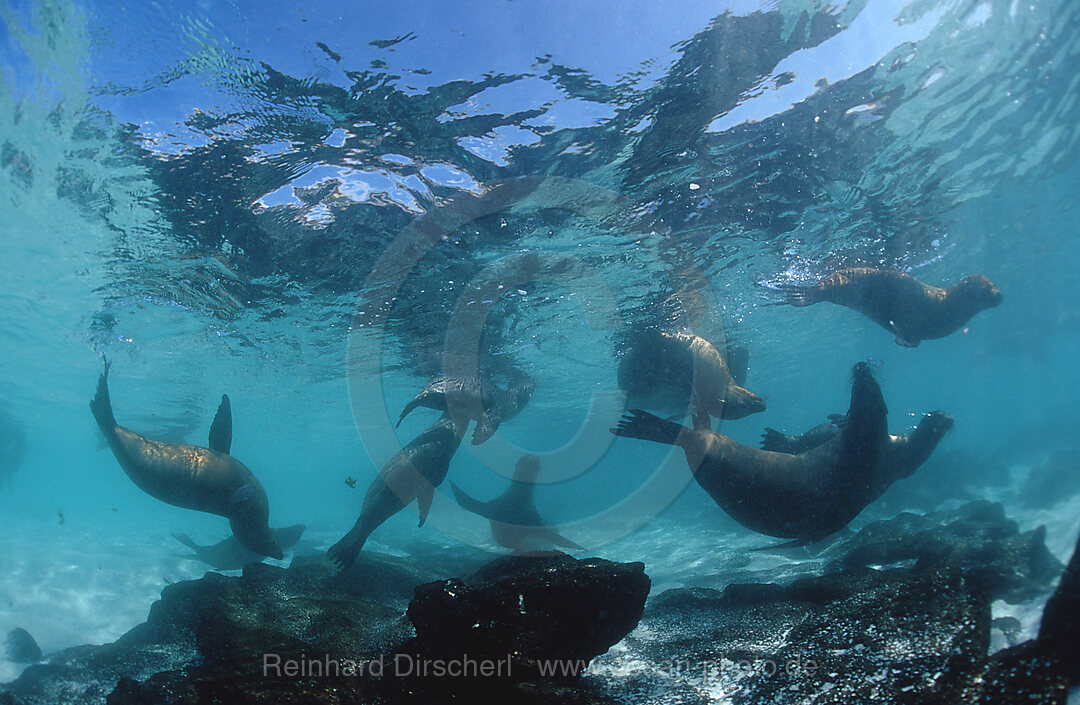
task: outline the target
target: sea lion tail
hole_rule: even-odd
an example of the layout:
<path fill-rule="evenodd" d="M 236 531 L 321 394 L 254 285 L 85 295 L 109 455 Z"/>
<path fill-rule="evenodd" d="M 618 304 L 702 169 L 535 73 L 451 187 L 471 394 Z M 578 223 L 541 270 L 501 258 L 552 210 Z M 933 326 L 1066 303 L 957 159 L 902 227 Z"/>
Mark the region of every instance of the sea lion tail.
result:
<path fill-rule="evenodd" d="M 108 360 L 104 361 L 104 369 L 99 378 L 96 393 L 90 403 L 90 408 L 100 428 L 107 433 L 117 426 L 111 405 L 108 384 L 108 374 L 111 364 Z"/>
<path fill-rule="evenodd" d="M 677 445 L 681 433 L 690 431 L 690 429 L 680 424 L 659 417 L 639 409 L 632 409 L 619 420 L 617 427 L 609 430 L 615 435 L 640 439 L 671 445 Z"/>

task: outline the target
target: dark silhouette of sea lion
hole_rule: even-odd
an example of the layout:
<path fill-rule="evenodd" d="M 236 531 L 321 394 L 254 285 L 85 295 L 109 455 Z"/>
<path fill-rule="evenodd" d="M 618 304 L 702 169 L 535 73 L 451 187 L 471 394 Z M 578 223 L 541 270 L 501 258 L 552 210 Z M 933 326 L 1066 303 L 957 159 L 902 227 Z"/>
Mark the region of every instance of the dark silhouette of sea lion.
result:
<path fill-rule="evenodd" d="M 952 419 L 941 411 L 928 414 L 909 442 L 897 443 L 887 430 L 886 404 L 866 362 L 854 366 L 851 400 L 846 422 L 838 435 L 816 448 L 800 454 L 775 453 L 746 446 L 708 429 L 690 429 L 639 410 L 632 410 L 612 432 L 617 435 L 681 446 L 696 480 L 723 510 L 746 527 L 763 534 L 796 540 L 792 544 L 812 544 L 845 527 L 863 508 L 880 496 L 893 481 L 909 476 L 928 457 L 946 431 L 952 426 Z"/>
<path fill-rule="evenodd" d="M 928 285 L 903 272 L 863 267 L 841 270 L 829 275 L 816 284 L 809 286 L 787 285 L 780 288 L 786 298 L 781 302 L 801 307 L 827 301 L 855 309 L 894 334 L 898 345 L 915 348 L 923 340 L 943 337 L 959 329 L 978 312 L 999 305 L 1003 296 L 990 279 L 980 274 L 968 275 L 948 290 Z"/>
<path fill-rule="evenodd" d="M 96 393 L 89 406 L 116 458 L 125 472 L 138 487 L 155 498 L 172 505 L 218 515 L 229 519 L 233 533 L 244 546 L 257 554 L 280 559 L 284 554 L 275 541 L 268 524 L 269 508 L 266 493 L 256 477 L 248 468 L 229 454 L 231 443 L 231 406 L 225 394 L 211 428 L 209 448 L 183 444 L 164 443 L 148 439 L 115 423 L 107 382 L 110 363 L 106 362 Z"/>
<path fill-rule="evenodd" d="M 193 550 L 194 554 L 182 555 L 181 557 L 201 561 L 218 570 L 238 570 L 251 563 L 261 561 L 265 556 L 251 551 L 242 545 L 234 535 L 212 545 L 199 545 L 185 533 L 174 533 L 173 538 Z M 287 527 L 271 530 L 274 539 L 284 551 L 297 544 L 306 527 L 303 523 Z"/>
<path fill-rule="evenodd" d="M 729 358 L 739 358 L 739 377 L 745 374 L 745 350 L 739 350 L 723 355 L 712 343 L 697 335 L 650 330 L 637 334 L 620 361 L 618 372 L 618 386 L 627 393 L 628 403 L 650 407 L 667 414 L 682 416 L 691 407 L 695 428 L 710 427 L 709 415 L 725 419 L 737 419 L 765 410 L 765 401 L 741 386 L 745 379 L 735 378 L 728 364 Z"/>
<path fill-rule="evenodd" d="M 456 416 L 463 415 L 477 422 L 473 435 L 472 444 L 478 445 L 490 438 L 502 422 L 510 419 L 526 406 L 534 390 L 534 383 L 527 379 L 516 382 L 509 390 L 503 390 L 487 377 L 469 376 L 443 376 L 432 381 L 404 407 L 397 423 L 397 427 L 411 411 L 419 406 L 450 412 Z"/>
<path fill-rule="evenodd" d="M 555 546 L 579 550 L 585 550 L 581 546 L 561 535 L 542 520 L 535 506 L 534 498 L 536 481 L 540 468 L 539 458 L 534 455 L 525 455 L 516 464 L 514 477 L 506 491 L 494 500 L 482 502 L 472 497 L 451 482 L 451 487 L 460 507 L 490 520 L 493 540 L 499 545 L 517 552 L 525 552 L 548 549 Z"/>
<path fill-rule="evenodd" d="M 433 500 L 435 488 L 444 481 L 450 461 L 460 444 L 462 436 L 467 429 L 468 419 L 463 416 L 453 416 L 445 411 L 438 421 L 401 449 L 384 465 L 367 490 L 359 517 L 351 530 L 328 550 L 328 557 L 343 570 L 349 568 L 355 561 L 371 533 L 379 526 L 414 500 L 418 501 L 419 527 L 424 525 Z"/>

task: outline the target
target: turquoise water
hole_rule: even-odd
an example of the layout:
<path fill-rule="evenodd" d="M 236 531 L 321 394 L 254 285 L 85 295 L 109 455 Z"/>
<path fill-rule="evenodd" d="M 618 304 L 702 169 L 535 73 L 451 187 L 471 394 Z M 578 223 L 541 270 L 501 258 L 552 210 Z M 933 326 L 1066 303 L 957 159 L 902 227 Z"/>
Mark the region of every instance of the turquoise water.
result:
<path fill-rule="evenodd" d="M 154 438 L 203 444 L 221 393 L 233 399 L 234 454 L 255 471 L 270 497 L 272 526 L 305 522 L 311 548 L 326 548 L 353 526 L 366 486 L 389 456 L 436 419 L 436 411 L 418 409 L 395 431 L 398 411 L 431 377 L 463 357 L 522 370 L 537 382 L 530 404 L 484 446 L 461 445 L 448 477 L 479 497 L 495 496 L 523 451 L 542 456 L 539 512 L 594 555 L 645 562 L 655 587 L 730 580 L 724 565 L 773 539 L 752 534 L 723 516 L 667 448 L 609 435 L 622 407 L 614 378 L 627 334 L 643 325 L 685 331 L 750 348 L 748 387 L 767 400 L 767 411 L 717 427 L 751 446 L 766 426 L 800 432 L 847 408 L 852 364 L 872 360 L 897 434 L 933 408 L 947 410 L 957 422 L 939 449 L 1007 463 L 1011 480 L 1005 486 L 973 486 L 968 494 L 1002 501 L 1024 529 L 1046 523 L 1049 548 L 1065 561 L 1080 529 L 1078 484 L 1044 507 L 1020 502 L 1027 474 L 1055 450 L 1070 448 L 1079 417 L 1077 349 L 1080 165 L 1080 7 L 1074 2 L 865 0 L 848 3 L 481 2 L 464 9 L 433 5 L 209 3 L 183 9 L 114 2 L 0 4 L 0 195 L 4 216 L 0 319 L 0 424 L 25 439 L 25 455 L 0 485 L 0 633 L 22 625 L 49 651 L 112 639 L 137 624 L 165 583 L 200 576 L 207 566 L 181 557 L 171 534 L 182 530 L 209 544 L 229 535 L 225 520 L 164 505 L 135 488 L 105 446 L 87 408 L 105 355 L 112 361 L 112 396 L 118 422 Z M 855 265 L 900 269 L 942 287 L 974 271 L 992 277 L 1005 299 L 951 336 L 907 350 L 859 313 L 837 306 L 775 307 L 775 286 Z M 367 547 L 393 553 L 494 547 L 485 526 L 440 491 L 427 527 L 408 509 L 377 530 Z M 909 507 L 919 473 L 863 512 L 855 526 Z M 796 559 L 756 554 L 750 567 L 772 578 L 811 569 Z M 1030 629 L 1042 604 L 1017 607 Z M 0 682 L 22 668 L 2 660 Z M 944 493 L 930 505 L 964 499 Z"/>

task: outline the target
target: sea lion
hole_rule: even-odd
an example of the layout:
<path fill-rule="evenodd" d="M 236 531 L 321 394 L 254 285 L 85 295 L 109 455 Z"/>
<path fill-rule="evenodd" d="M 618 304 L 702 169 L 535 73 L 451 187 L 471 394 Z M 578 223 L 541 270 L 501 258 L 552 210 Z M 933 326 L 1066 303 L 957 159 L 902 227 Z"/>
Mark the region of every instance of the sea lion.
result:
<path fill-rule="evenodd" d="M 109 362 L 98 381 L 97 391 L 90 403 L 91 410 L 111 449 L 124 471 L 138 487 L 155 498 L 172 505 L 218 515 L 229 519 L 233 533 L 246 548 L 260 555 L 280 559 L 284 556 L 268 525 L 269 508 L 266 493 L 256 477 L 248 468 L 229 454 L 231 442 L 231 406 L 225 394 L 211 428 L 210 448 L 182 444 L 164 443 L 148 439 L 117 424 L 114 417 L 108 389 Z"/>
<path fill-rule="evenodd" d="M 435 488 L 443 482 L 447 473 L 450 460 L 458 448 L 469 421 L 463 416 L 453 416 L 445 411 L 438 421 L 401 449 L 384 465 L 367 490 L 359 517 L 351 530 L 328 550 L 328 557 L 343 570 L 348 569 L 355 561 L 371 533 L 379 526 L 414 500 L 418 501 L 419 527 L 424 525 L 433 500 Z"/>
<path fill-rule="evenodd" d="M 509 420 L 526 406 L 534 390 L 534 382 L 528 378 L 518 381 L 508 390 L 500 389 L 490 378 L 474 376 L 443 376 L 432 381 L 404 407 L 397 422 L 397 427 L 409 413 L 418 406 L 450 412 L 456 415 L 463 415 L 477 422 L 473 435 L 472 444 L 477 445 L 489 439 L 495 432 L 502 421 Z"/>
<path fill-rule="evenodd" d="M 837 435 L 846 419 L 843 414 L 832 414 L 829 421 L 821 423 L 799 436 L 793 436 L 768 427 L 764 430 L 759 446 L 763 450 L 794 454 L 804 452 L 820 446 Z"/>
<path fill-rule="evenodd" d="M 470 496 L 451 482 L 451 487 L 460 507 L 490 520 L 493 540 L 499 545 L 517 552 L 525 552 L 549 549 L 556 546 L 578 550 L 585 550 L 581 546 L 561 535 L 543 522 L 535 506 L 534 497 L 536 481 L 540 468 L 539 458 L 534 455 L 525 455 L 516 464 L 514 477 L 506 491 L 494 500 L 482 502 Z"/>
<path fill-rule="evenodd" d="M 741 350 L 738 355 L 722 355 L 712 343 L 695 334 L 672 333 L 651 330 L 638 334 L 620 361 L 618 372 L 618 385 L 628 396 L 628 403 L 647 406 L 666 414 L 682 416 L 691 408 L 696 429 L 710 427 L 709 415 L 725 419 L 737 419 L 766 410 L 765 402 L 758 396 L 742 387 L 729 369 L 727 357 L 739 357 L 742 361 L 741 369 L 745 371 L 745 356 Z"/>
<path fill-rule="evenodd" d="M 926 461 L 942 437 L 953 425 L 952 417 L 941 411 L 934 411 L 924 415 L 914 429 L 904 434 L 888 434 L 882 462 L 895 467 L 884 469 L 885 474 L 901 479 L 907 476 Z M 831 414 L 829 422 L 823 423 L 800 436 L 788 436 L 772 429 L 766 429 L 761 445 L 762 449 L 792 454 L 807 452 L 824 444 L 840 433 L 846 420 L 845 414 Z M 905 468 L 910 468 L 907 474 L 903 474 Z"/>
<path fill-rule="evenodd" d="M 218 570 L 238 570 L 251 563 L 261 561 L 263 556 L 249 550 L 240 543 L 234 535 L 212 545 L 199 545 L 185 533 L 174 533 L 173 538 L 193 550 L 194 554 L 181 555 L 181 557 L 201 561 Z M 306 527 L 303 523 L 287 527 L 271 530 L 274 539 L 284 551 L 297 544 Z"/>
<path fill-rule="evenodd" d="M 990 279 L 980 274 L 967 275 L 955 285 L 947 289 L 930 286 L 903 272 L 864 267 L 841 270 L 827 276 L 815 285 L 807 286 L 792 285 L 779 287 L 785 298 L 781 302 L 801 307 L 824 301 L 840 304 L 859 311 L 895 335 L 895 340 L 900 346 L 915 347 L 923 340 L 943 337 L 959 329 L 978 312 L 999 305 L 1003 296 Z"/>
<path fill-rule="evenodd" d="M 952 418 L 942 412 L 929 413 L 909 442 L 896 443 L 887 431 L 887 410 L 881 391 L 867 364 L 860 362 L 854 367 L 850 406 L 845 423 L 839 434 L 815 449 L 799 454 L 776 453 L 745 446 L 709 429 L 690 429 L 639 410 L 631 410 L 612 431 L 617 435 L 681 446 L 697 482 L 727 514 L 751 530 L 771 536 L 793 539 L 792 545 L 814 543 L 842 529 L 871 502 L 878 498 L 893 481 L 909 476 L 927 458 L 952 425 Z"/>

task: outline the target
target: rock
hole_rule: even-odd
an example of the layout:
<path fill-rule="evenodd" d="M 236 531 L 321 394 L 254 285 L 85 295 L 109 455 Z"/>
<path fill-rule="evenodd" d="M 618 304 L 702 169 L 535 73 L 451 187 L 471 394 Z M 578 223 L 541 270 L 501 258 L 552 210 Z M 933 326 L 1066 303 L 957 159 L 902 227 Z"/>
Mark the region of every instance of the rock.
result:
<path fill-rule="evenodd" d="M 586 705 L 614 702 L 591 688 L 535 677 L 538 657 L 589 659 L 619 640 L 639 619 L 650 584 L 641 564 L 618 564 L 600 560 L 577 561 L 564 555 L 500 560 L 459 581 L 427 582 L 419 591 L 459 598 L 435 610 L 420 596 L 409 610 L 425 628 L 424 639 L 415 639 L 400 597 L 430 575 L 412 561 L 364 553 L 354 569 L 339 577 L 325 560 L 296 560 L 287 570 L 257 562 L 247 566 L 239 579 L 211 573 L 199 580 L 170 585 L 151 609 L 147 621 L 111 644 L 66 649 L 43 665 L 30 667 L 0 695 L 0 705 L 41 705 L 62 702 L 77 705 L 149 705 L 273 703 L 313 703 L 428 702 L 467 692 L 475 699 L 502 697 L 525 703 L 565 702 Z M 401 676 L 395 670 L 401 658 L 465 655 L 453 649 L 465 642 L 473 659 L 511 654 L 512 678 L 471 680 Z M 472 608 L 474 621 L 484 620 L 484 629 L 472 629 L 465 616 Z M 448 584 L 464 586 L 461 596 L 437 589 Z M 380 598 L 389 604 L 379 604 L 361 596 Z M 463 642 L 456 628 L 469 632 Z"/>
<path fill-rule="evenodd" d="M 730 702 L 736 704 L 765 703 L 832 703 L 875 702 L 890 703 L 945 702 L 965 681 L 963 676 L 984 658 L 989 642 L 990 600 L 968 585 L 961 571 L 939 566 L 924 571 L 852 569 L 840 574 L 800 579 L 789 585 L 733 585 L 721 591 L 704 588 L 678 589 L 665 592 L 650 602 L 640 625 L 617 649 L 598 659 L 590 671 L 608 694 L 636 701 L 655 699 L 683 703 Z"/>
<path fill-rule="evenodd" d="M 1024 602 L 1047 593 L 1063 567 L 1045 546 L 1045 527 L 1021 533 L 1015 521 L 1006 518 L 1002 504 L 977 499 L 957 509 L 924 515 L 902 513 L 891 519 L 870 523 L 850 539 L 830 547 L 823 556 L 833 559 L 833 569 L 872 566 L 918 565 L 923 567 L 949 562 L 960 566 L 971 586 L 984 590 L 994 599 L 1002 599 L 1010 603 Z"/>
<path fill-rule="evenodd" d="M 42 659 L 42 651 L 32 636 L 24 628 L 18 627 L 9 632 L 6 639 L 6 650 L 8 660 L 17 663 L 36 663 Z"/>
<path fill-rule="evenodd" d="M 1037 705 L 1065 705 L 1069 688 L 1080 685 L 1080 653 L 1075 647 L 1080 634 L 1080 540 L 1077 545 L 1057 588 L 1048 600 L 1043 613 L 1037 638 L 998 652 L 972 673 L 965 691 L 954 702 L 984 705 L 1010 705 L 1021 702 Z"/>
<path fill-rule="evenodd" d="M 1072 686 L 1080 685 L 1080 651 L 1076 646 L 1080 638 L 1080 539 L 1062 576 L 1058 587 L 1046 604 L 1040 626 L 1038 640 L 1046 645 L 1048 649 L 1059 654 Z"/>
<path fill-rule="evenodd" d="M 398 693 L 426 693 L 430 697 L 467 697 L 476 695 L 524 698 L 538 702 L 571 698 L 579 702 L 601 702 L 605 699 L 589 691 L 570 688 L 591 660 L 622 639 L 639 621 L 651 583 L 641 563 L 615 563 L 597 558 L 578 560 L 561 553 L 502 557 L 466 577 L 419 586 L 407 613 L 416 630 L 416 638 L 401 651 L 410 657 L 451 661 L 465 657 L 499 668 L 492 677 L 475 679 L 447 678 L 416 678 L 417 673 L 405 674 L 397 683 Z"/>
<path fill-rule="evenodd" d="M 1044 644 L 1032 640 L 998 652 L 969 674 L 969 682 L 962 692 L 955 694 L 950 702 L 956 705 L 1014 705 L 1019 702 L 1028 705 L 1065 705 L 1068 693 L 1068 678 L 1060 658 Z"/>
<path fill-rule="evenodd" d="M 991 626 L 1001 632 L 1008 646 L 1016 646 L 1019 642 L 1019 636 L 1022 630 L 1022 624 L 1017 618 L 1010 616 L 1005 616 L 993 619 Z"/>
<path fill-rule="evenodd" d="M 318 699 L 318 693 L 327 688 L 368 693 L 373 679 L 343 677 L 339 679 L 264 677 L 265 653 L 286 659 L 372 658 L 412 635 L 412 628 L 397 609 L 358 598 L 352 593 L 357 588 L 338 578 L 325 560 L 301 562 L 287 569 L 259 563 L 249 564 L 240 578 L 211 573 L 198 580 L 176 583 L 165 588 L 144 622 L 109 645 L 72 647 L 52 657 L 48 663 L 29 667 L 16 681 L 7 685 L 10 702 L 29 705 L 63 702 L 75 705 L 109 703 L 153 703 L 157 705 L 189 701 L 195 695 L 200 703 L 251 702 L 250 693 L 262 693 L 268 702 L 338 702 Z"/>

